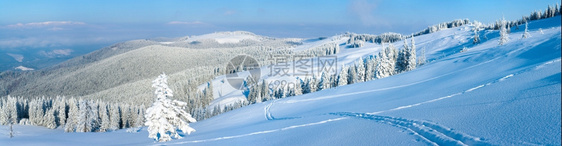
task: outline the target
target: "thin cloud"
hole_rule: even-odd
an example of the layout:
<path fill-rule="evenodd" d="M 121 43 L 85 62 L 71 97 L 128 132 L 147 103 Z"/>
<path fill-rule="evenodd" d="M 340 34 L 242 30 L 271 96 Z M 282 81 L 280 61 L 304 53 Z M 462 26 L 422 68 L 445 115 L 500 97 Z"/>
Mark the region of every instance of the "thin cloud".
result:
<path fill-rule="evenodd" d="M 369 26 L 374 25 L 387 25 L 386 21 L 376 16 L 374 13 L 378 5 L 379 1 L 356 0 L 355 0 L 351 2 L 349 6 L 348 5 L 348 10 L 351 14 L 359 19 L 363 25 Z"/>
<path fill-rule="evenodd" d="M 205 24 L 205 23 L 198 21 L 189 22 L 179 21 L 170 21 L 172 22 L 168 22 L 167 24 L 176 25 L 200 25 Z"/>
<path fill-rule="evenodd" d="M 54 31 L 65 30 L 62 28 L 58 27 L 54 27 L 47 30 Z"/>
<path fill-rule="evenodd" d="M 83 25 L 87 24 L 83 22 L 65 21 L 48 21 L 44 22 L 40 22 L 24 23 L 20 23 L 9 25 L 7 25 L 7 27 L 12 28 L 29 28 L 42 27 L 55 26 L 72 25 Z"/>
<path fill-rule="evenodd" d="M 40 54 L 42 55 L 50 58 L 59 57 L 71 55 L 72 51 L 73 53 L 74 51 L 70 49 L 56 49 L 54 50 L 46 52 L 48 51 L 39 51 L 39 55 Z"/>
<path fill-rule="evenodd" d="M 223 14 L 223 15 L 228 16 L 233 15 L 237 13 L 237 11 L 233 10 L 226 10 Z"/>

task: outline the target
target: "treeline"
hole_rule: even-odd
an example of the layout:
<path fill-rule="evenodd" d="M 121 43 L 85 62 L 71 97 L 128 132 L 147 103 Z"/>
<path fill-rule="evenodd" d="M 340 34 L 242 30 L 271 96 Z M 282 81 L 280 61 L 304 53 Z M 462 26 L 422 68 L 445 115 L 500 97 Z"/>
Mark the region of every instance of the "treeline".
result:
<path fill-rule="evenodd" d="M 431 33 L 439 31 L 445 29 L 457 27 L 465 25 L 470 23 L 471 22 L 467 19 L 457 19 L 459 20 L 454 20 L 450 22 L 447 22 L 434 25 L 427 28 L 417 33 L 413 34 L 413 36 L 417 36 Z"/>
<path fill-rule="evenodd" d="M 378 44 L 385 43 L 390 43 L 402 40 L 404 37 L 403 35 L 398 33 L 388 32 L 389 33 L 384 33 L 379 35 L 365 34 L 364 34 L 347 33 L 343 35 L 349 37 L 348 42 L 347 40 L 346 45 L 349 45 L 350 48 L 354 48 L 361 47 L 363 46 L 365 42 L 378 43 Z"/>
<path fill-rule="evenodd" d="M 501 26 L 506 26 L 509 28 L 514 27 L 518 28 L 518 26 L 526 23 L 529 21 L 531 21 L 543 19 L 555 17 L 560 15 L 562 10 L 562 6 L 558 4 L 554 5 L 556 6 L 551 6 L 550 4 L 544 12 L 539 11 L 535 11 L 530 14 L 531 15 L 526 16 L 522 16 L 522 18 L 518 20 L 511 21 L 507 21 L 507 23 L 503 25 L 501 20 L 496 21 L 494 24 L 482 27 L 488 30 L 499 30 L 503 27 Z"/>
<path fill-rule="evenodd" d="M 513 27 L 517 27 L 520 25 L 524 24 L 529 21 L 539 20 L 542 19 L 551 18 L 557 16 L 561 14 L 562 6 L 558 4 L 557 4 L 554 6 L 549 5 L 545 11 L 535 11 L 530 14 L 531 15 L 526 16 L 522 16 L 522 18 L 518 20 L 512 21 L 507 21 L 507 24 L 503 26 L 506 26 L 510 28 Z M 447 22 L 438 24 L 431 26 L 417 33 L 414 33 L 413 36 L 417 36 L 431 33 L 439 31 L 445 29 L 457 27 L 465 25 L 470 23 L 471 22 L 467 19 L 461 19 L 457 20 L 454 20 L 450 22 Z M 489 25 L 482 25 L 481 28 L 488 30 L 498 30 L 501 28 L 502 24 L 501 20 L 499 20 L 494 23 Z M 480 22 L 476 22 L 474 23 L 478 23 Z"/>
<path fill-rule="evenodd" d="M 247 97 L 247 101 L 239 102 L 227 105 L 217 105 L 213 107 L 208 107 L 214 99 L 212 82 L 206 82 L 203 89 L 199 89 L 200 81 L 207 79 L 212 80 L 215 76 L 206 76 L 202 79 L 192 80 L 194 78 L 183 80 L 176 80 L 172 81 L 172 89 L 177 88 L 174 90 L 184 96 L 176 96 L 179 100 L 186 101 L 188 105 L 186 110 L 197 120 L 203 120 L 225 112 L 229 111 L 251 104 L 276 99 L 310 93 L 333 87 L 367 81 L 374 79 L 382 78 L 402 72 L 411 70 L 426 61 L 416 61 L 416 54 L 415 43 L 413 37 L 409 46 L 405 40 L 403 48 L 399 50 L 391 44 L 382 51 L 376 56 L 370 56 L 369 58 L 358 61 L 355 65 L 347 66 L 337 75 L 322 74 L 320 77 L 314 76 L 310 78 L 298 79 L 297 84 L 293 87 L 283 87 L 271 88 L 271 84 L 264 80 L 257 82 L 257 79 L 250 76 L 245 80 L 246 89 L 244 93 Z M 271 54 L 286 55 L 304 54 L 308 57 L 314 57 L 332 55 L 339 53 L 340 49 L 338 44 L 334 43 L 327 43 L 299 52 L 295 52 L 288 48 L 263 48 L 268 51 L 267 56 L 271 58 Z M 402 34 L 392 33 L 387 33 L 377 36 L 345 34 L 338 37 L 343 37 L 350 36 L 349 40 L 368 41 L 374 43 L 394 42 L 403 39 Z M 265 60 L 264 55 L 253 54 L 260 63 L 261 66 L 266 66 L 272 63 Z M 224 73 L 220 68 L 216 68 L 213 72 L 214 75 Z M 189 74 L 190 77 L 195 74 Z"/>
<path fill-rule="evenodd" d="M 233 71 L 227 71 L 223 69 L 223 66 L 218 66 L 212 70 L 209 68 L 193 70 L 195 71 L 178 74 L 174 74 L 170 76 L 170 86 L 175 92 L 177 96 L 173 97 L 188 103 L 187 110 L 192 116 L 194 118 L 198 120 L 203 120 L 225 112 L 245 106 L 251 103 L 245 101 L 227 105 L 217 105 L 209 108 L 210 103 L 214 100 L 213 87 L 210 81 L 215 77 L 227 73 L 233 73 Z M 272 63 L 269 59 L 274 55 L 288 56 L 297 54 L 302 55 L 306 58 L 310 58 L 322 56 L 333 55 L 340 52 L 339 44 L 333 43 L 327 43 L 316 47 L 310 48 L 309 49 L 297 52 L 293 51 L 292 47 L 285 47 L 277 48 L 260 46 L 256 48 L 240 48 L 232 49 L 234 51 L 224 54 L 246 54 L 253 57 L 258 61 L 260 66 L 266 66 Z M 201 84 L 205 84 L 202 89 L 198 88 Z M 229 59 L 236 56 L 230 56 L 228 57 L 223 57 Z M 234 70 L 234 72 L 243 71 L 241 70 Z M 219 97 L 222 96 L 219 91 Z M 221 50 L 226 51 L 231 49 Z"/>
<path fill-rule="evenodd" d="M 224 74 L 223 68 L 229 59 L 239 54 L 246 54 L 254 57 L 261 63 L 266 64 L 270 54 L 284 51 L 288 52 L 295 45 L 292 39 L 272 39 L 264 39 L 260 42 L 255 41 L 250 44 L 238 43 L 230 43 L 222 44 L 216 48 L 211 44 L 205 44 L 186 46 L 166 46 L 157 42 L 145 40 L 132 41 L 117 44 L 89 54 L 69 60 L 56 67 L 38 71 L 20 72 L 0 72 L 0 96 L 12 96 L 33 97 L 65 95 L 65 96 L 82 97 L 86 99 L 97 99 L 101 98 L 113 102 L 137 103 L 141 100 L 144 104 L 151 102 L 152 95 L 147 92 L 151 87 L 143 87 L 150 82 L 151 77 L 163 71 L 170 74 L 171 80 L 188 80 L 195 77 L 199 85 L 203 84 L 215 76 Z M 189 87 L 176 86 L 176 90 Z M 198 77 L 202 75 L 210 76 Z"/>
<path fill-rule="evenodd" d="M 140 40 L 117 44 L 83 57 L 74 59 L 48 70 L 17 73 L 13 72 L 0 72 L 0 95 L 15 95 L 19 97 L 0 97 L 0 124 L 18 123 L 42 126 L 51 128 L 64 127 L 66 131 L 105 131 L 138 126 L 139 122 L 135 122 L 143 114 L 144 106 L 131 106 L 152 103 L 152 96 L 149 84 L 153 76 L 162 72 L 170 73 L 170 87 L 176 94 L 175 98 L 188 103 L 187 110 L 195 119 L 200 120 L 253 103 L 314 92 L 330 88 L 382 78 L 414 69 L 425 62 L 423 54 L 417 57 L 413 36 L 434 32 L 442 29 L 456 27 L 467 24 L 469 20 L 456 20 L 451 22 L 435 25 L 411 36 L 405 36 L 395 33 L 386 33 L 378 35 L 346 33 L 332 38 L 350 37 L 345 43 L 348 47 L 361 47 L 367 42 L 383 44 L 408 38 L 412 38 L 410 45 L 405 42 L 401 50 L 390 44 L 377 54 L 360 60 L 353 65 L 343 66 L 337 74 L 322 74 L 300 79 L 291 87 L 285 86 L 270 88 L 272 83 L 265 81 L 247 81 L 247 89 L 245 93 L 249 102 L 242 102 L 229 105 L 220 105 L 209 107 L 214 98 L 212 86 L 209 82 L 217 76 L 225 74 L 224 63 L 238 54 L 246 54 L 253 57 L 263 66 L 271 64 L 270 59 L 272 54 L 287 55 L 301 54 L 311 57 L 334 55 L 340 51 L 340 44 L 330 43 L 298 52 L 291 49 L 300 43 L 298 40 L 269 38 L 262 38 L 258 41 L 243 41 L 238 44 L 210 42 L 193 43 L 187 42 L 164 45 L 154 41 Z M 545 12 L 537 11 L 517 21 L 511 21 L 507 26 L 516 26 L 531 20 L 536 20 L 554 17 L 560 15 L 560 5 L 550 6 Z M 61 95 L 82 96 L 81 99 L 60 97 L 54 98 L 31 98 L 39 95 Z M 487 25 L 480 28 L 496 29 L 496 25 Z M 202 84 L 206 85 L 203 89 L 197 88 Z"/>
<path fill-rule="evenodd" d="M 416 67 L 425 63 L 425 54 L 421 55 L 420 60 L 416 60 L 416 49 L 413 37 L 409 45 L 405 39 L 404 42 L 404 46 L 400 50 L 391 44 L 386 47 L 376 55 L 372 55 L 364 59 L 361 59 L 354 64 L 349 66 L 343 66 L 340 72 L 336 74 L 331 74 L 323 73 L 319 76 L 313 75 L 312 77 L 298 78 L 296 84 L 282 84 L 279 87 L 279 83 L 268 82 L 265 80 L 257 81 L 257 78 L 249 76 L 245 79 L 246 90 L 243 92 L 247 95 L 247 99 L 250 104 L 258 103 L 270 100 L 310 93 L 344 85 L 358 83 L 383 78 L 415 69 Z"/>
<path fill-rule="evenodd" d="M 18 97 L 13 97 L 9 96 L 1 99 L 0 101 L 0 124 L 4 125 L 13 124 L 42 126 L 52 129 L 59 128 L 63 128 L 65 132 L 103 132 L 126 128 L 130 128 L 134 131 L 143 126 L 144 122 L 144 114 L 145 108 L 143 104 L 139 106 L 135 105 L 114 103 L 110 103 L 99 100 L 89 100 L 63 97 L 49 98 L 44 97 L 29 99 Z"/>

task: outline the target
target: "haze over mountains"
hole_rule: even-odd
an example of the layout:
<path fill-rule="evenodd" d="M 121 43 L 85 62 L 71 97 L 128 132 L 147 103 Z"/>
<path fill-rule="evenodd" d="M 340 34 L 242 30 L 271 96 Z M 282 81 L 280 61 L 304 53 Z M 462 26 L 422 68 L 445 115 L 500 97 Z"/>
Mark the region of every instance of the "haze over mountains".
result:
<path fill-rule="evenodd" d="M 189 124 L 197 131 L 181 139 L 161 144 L 172 145 L 220 145 L 235 144 L 290 145 L 296 144 L 315 145 L 349 144 L 364 145 L 375 143 L 385 145 L 397 144 L 406 145 L 525 145 L 529 144 L 552 145 L 560 144 L 560 71 L 560 16 L 529 22 L 529 38 L 521 38 L 526 30 L 512 28 L 508 42 L 499 46 L 499 30 L 486 30 L 480 33 L 482 43 L 472 44 L 474 25 L 469 24 L 415 37 L 416 47 L 425 49 L 427 57 L 430 62 L 412 71 L 381 79 L 332 88 L 312 93 L 255 104 L 219 115 L 209 119 Z M 220 48 L 228 42 L 238 42 L 268 48 L 258 45 L 266 42 L 299 51 L 298 46 L 314 46 L 326 43 L 343 42 L 350 38 L 337 36 L 314 40 L 268 38 L 245 32 L 224 32 L 201 36 L 162 41 L 142 40 L 132 41 L 105 48 L 82 58 L 77 58 L 57 66 L 59 70 L 69 68 L 74 71 L 61 77 L 54 75 L 36 76 L 60 80 L 85 77 L 78 74 L 88 74 L 87 69 L 95 72 L 88 76 L 99 74 L 109 75 L 117 73 L 92 70 L 96 68 L 127 70 L 128 61 L 150 60 L 141 64 L 151 68 L 156 67 L 178 77 L 187 70 L 174 70 L 174 66 L 181 66 L 185 57 L 196 57 L 202 55 L 220 55 L 222 51 L 254 50 L 244 47 Z M 66 143 L 68 137 L 76 144 L 85 141 L 101 144 L 152 144 L 152 140 L 147 138 L 145 129 L 138 133 L 126 133 L 122 131 L 83 134 L 63 133 L 59 130 L 45 130 L 35 127 L 15 126 L 20 133 L 31 133 L 24 135 L 18 135 L 11 140 L 1 136 L 0 141 L 12 144 L 36 144 L 45 142 L 27 139 L 50 139 L 47 143 L 55 145 Z M 346 47 L 344 42 L 338 55 L 343 64 L 354 64 L 354 60 L 379 52 L 382 44 L 366 43 L 359 48 Z M 132 81 L 118 86 L 143 90 L 148 84 L 153 75 L 138 72 L 137 81 Z M 189 49 L 180 46 L 194 46 L 208 43 L 213 49 Z M 117 84 L 127 80 L 109 76 Z M 209 63 L 210 69 L 214 66 L 207 60 L 198 62 L 193 58 L 196 64 Z M 106 93 L 122 95 L 110 88 Z M 404 41 L 396 41 L 393 46 L 400 46 Z M 220 90 L 220 85 L 214 83 L 214 90 Z M 174 79 L 169 82 L 174 85 L 180 79 Z M 120 62 L 126 66 L 118 66 L 113 62 Z M 140 55 L 144 59 L 135 59 Z M 129 137 L 123 142 L 122 137 Z M 213 81 L 221 81 L 220 77 Z"/>
<path fill-rule="evenodd" d="M 494 25 L 462 19 L 436 24 L 411 35 L 395 33 L 369 34 L 343 33 L 327 37 L 307 38 L 281 38 L 257 35 L 246 31 L 231 31 L 173 38 L 139 39 L 115 44 L 37 71 L 27 66 L 18 66 L 19 71 L 0 72 L 0 124 L 18 123 L 15 138 L 0 137 L 0 142 L 18 145 L 55 145 L 88 143 L 93 144 L 141 145 L 153 143 L 143 126 L 148 105 L 160 100 L 160 89 L 154 90 L 155 84 L 165 89 L 166 97 L 185 102 L 186 108 L 181 110 L 193 117 L 190 124 L 196 131 L 180 139 L 158 144 L 173 145 L 368 145 L 375 143 L 385 145 L 560 145 L 561 69 L 561 6 L 549 7 L 544 13 L 536 11 L 521 19 L 509 21 L 500 18 Z M 72 56 L 73 50 L 59 49 L 40 53 L 44 56 L 56 58 Z M 20 54 L 4 53 L 15 62 L 25 62 L 27 57 Z M 169 80 L 154 80 L 155 76 L 166 73 Z M 325 71 L 326 57 L 335 60 Z M 13 130 L 4 130 L 6 126 L 0 126 L 0 132 L 13 134 Z M 242 66 L 255 58 L 255 67 Z M 297 64 L 311 62 L 309 69 Z M 305 74 L 294 73 L 303 68 L 307 69 Z M 46 130 L 35 126 L 44 126 L 55 130 Z M 76 134 L 63 132 L 97 132 Z"/>
<path fill-rule="evenodd" d="M 178 80 L 174 74 L 182 75 L 200 72 L 212 72 L 208 75 L 213 76 L 212 69 L 223 67 L 226 61 L 238 53 L 259 54 L 270 50 L 266 49 L 288 47 L 294 45 L 293 39 L 276 39 L 259 36 L 245 32 L 225 32 L 210 35 L 223 38 L 210 39 L 205 35 L 198 39 L 186 37 L 173 40 L 160 41 L 150 40 L 137 40 L 116 44 L 67 61 L 40 72 L 16 72 L 12 73 L 7 72 L 2 76 L 9 76 L 17 74 L 25 74 L 12 80 L 5 80 L 2 93 L 6 95 L 19 96 L 85 96 L 99 94 L 99 96 L 109 96 L 100 92 L 114 92 L 108 89 L 119 87 L 113 90 L 132 90 L 141 91 L 145 89 L 150 90 L 149 82 L 153 75 L 163 72 L 170 74 L 172 80 Z M 143 99 L 151 99 L 151 93 L 119 91 L 118 97 L 111 97 L 120 99 L 133 97 Z M 13 80 L 18 80 L 16 84 L 5 85 Z M 124 89 L 118 86 L 125 86 L 133 88 Z M 34 87 L 37 91 L 28 91 Z M 229 43 L 220 43 L 224 40 Z"/>

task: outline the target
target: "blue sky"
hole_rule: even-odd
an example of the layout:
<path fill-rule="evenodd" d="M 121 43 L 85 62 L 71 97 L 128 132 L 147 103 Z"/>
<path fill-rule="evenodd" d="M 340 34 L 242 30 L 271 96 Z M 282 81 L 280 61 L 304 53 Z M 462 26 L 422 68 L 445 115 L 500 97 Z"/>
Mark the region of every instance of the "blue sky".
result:
<path fill-rule="evenodd" d="M 98 0 L 94 1 L 58 0 L 28 0 L 24 1 L 0 0 L 0 50 L 6 49 L 15 50 L 25 48 L 48 48 L 88 44 L 97 44 L 102 43 L 109 44 L 132 39 L 163 37 L 175 37 L 225 31 L 243 30 L 274 37 L 308 37 L 329 36 L 347 31 L 359 33 L 379 34 L 385 32 L 395 32 L 407 34 L 414 33 L 434 24 L 462 18 L 490 23 L 504 16 L 507 20 L 514 20 L 535 10 L 543 10 L 550 4 L 556 4 L 560 0 L 404 0 L 353 0 L 349 1 L 341 0 L 236 0 L 227 1 L 221 0 L 161 0 L 157 1 L 135 0 Z"/>

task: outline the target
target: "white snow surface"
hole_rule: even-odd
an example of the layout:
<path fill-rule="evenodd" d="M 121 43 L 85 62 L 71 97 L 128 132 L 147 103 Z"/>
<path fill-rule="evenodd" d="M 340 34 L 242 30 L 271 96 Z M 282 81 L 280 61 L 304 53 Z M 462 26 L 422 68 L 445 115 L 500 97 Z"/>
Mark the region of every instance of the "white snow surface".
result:
<path fill-rule="evenodd" d="M 191 37 L 184 41 L 190 42 L 194 41 L 209 40 L 213 40 L 221 44 L 230 43 L 238 43 L 242 41 L 243 40 L 247 40 L 260 41 L 261 37 L 249 32 L 241 31 L 236 31 L 232 32 L 220 32 Z M 168 42 L 161 42 L 164 43 L 170 43 Z"/>
<path fill-rule="evenodd" d="M 499 31 L 489 31 L 481 34 L 486 36 L 480 44 L 472 45 L 472 37 L 471 26 L 458 27 L 420 36 L 415 38 L 418 54 L 425 48 L 427 57 L 431 62 L 412 71 L 372 81 L 337 87 L 303 95 L 265 102 L 248 106 L 219 115 L 206 120 L 190 124 L 197 131 L 183 138 L 163 143 L 155 143 L 147 137 L 146 127 L 138 133 L 127 133 L 122 130 L 104 133 L 64 133 L 62 129 L 50 130 L 40 127 L 15 125 L 15 138 L 7 138 L 7 126 L 1 126 L 0 131 L 4 136 L 0 137 L 1 145 L 76 145 L 80 144 L 99 145 L 561 145 L 561 48 L 560 15 L 553 18 L 529 22 L 530 38 L 520 39 L 525 30 L 512 30 L 509 35 L 510 39 L 505 45 L 498 46 Z M 380 45 L 367 43 L 363 48 L 342 48 L 341 53 L 337 54 L 339 65 L 349 64 L 361 57 L 377 53 L 380 49 Z M 221 88 L 221 76 L 213 80 L 216 99 L 229 99 L 229 97 L 246 100 L 237 94 L 235 89 Z M 396 47 L 401 48 L 402 41 L 394 43 Z M 466 52 L 458 53 L 464 47 L 468 48 Z M 218 97 L 218 90 L 221 90 L 222 97 Z M 541 27 L 544 35 L 538 31 Z M 224 101 L 223 105 L 233 101 Z"/>
<path fill-rule="evenodd" d="M 24 56 L 20 54 L 16 54 L 8 53 L 6 54 L 8 55 L 15 59 L 16 61 L 21 62 L 23 61 L 24 57 Z"/>
<path fill-rule="evenodd" d="M 33 68 L 29 68 L 24 66 L 19 66 L 14 69 L 25 71 L 35 70 Z"/>

